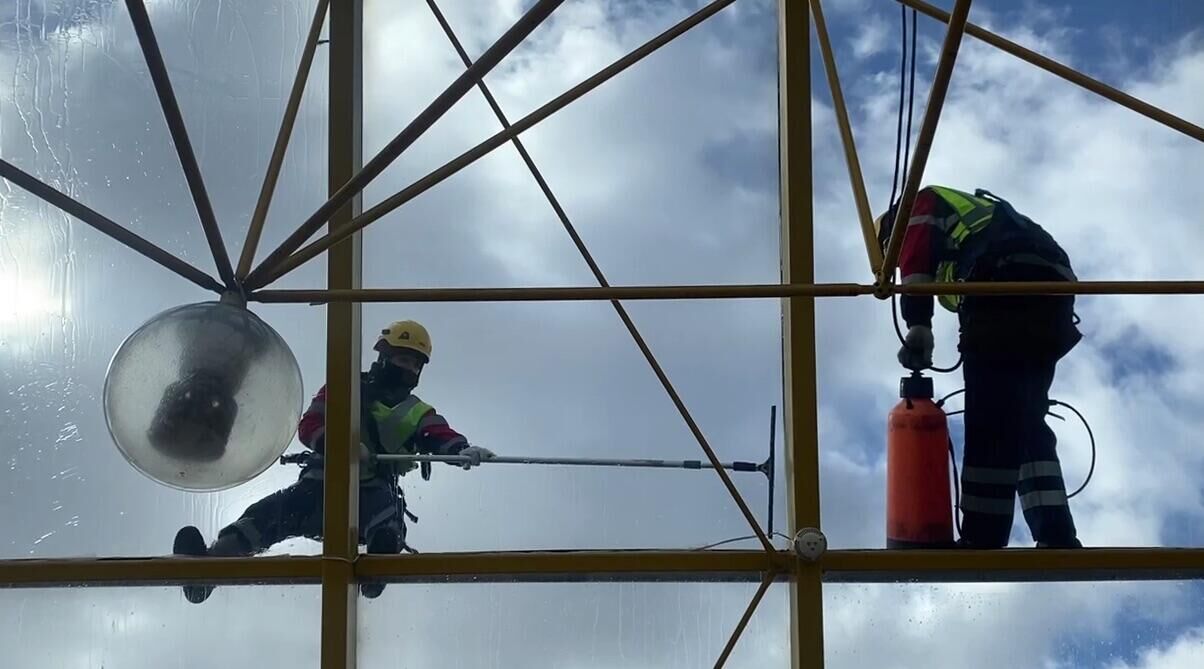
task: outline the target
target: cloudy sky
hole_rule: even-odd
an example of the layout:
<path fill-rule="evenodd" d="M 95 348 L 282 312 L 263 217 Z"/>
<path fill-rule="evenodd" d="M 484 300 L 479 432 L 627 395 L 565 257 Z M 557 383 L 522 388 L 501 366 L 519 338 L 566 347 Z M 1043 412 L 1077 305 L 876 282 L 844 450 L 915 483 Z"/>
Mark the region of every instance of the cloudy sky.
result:
<path fill-rule="evenodd" d="M 0 557 L 162 555 L 179 525 L 196 523 L 209 538 L 250 503 L 294 480 L 295 470 L 276 466 L 249 483 L 221 493 L 190 495 L 144 478 L 120 456 L 105 427 L 101 397 L 107 363 L 126 335 L 162 309 L 212 297 L 8 184 L 0 182 L 0 290 L 20 292 L 0 309 Z M 740 0 L 713 19 L 526 134 L 524 140 L 612 284 L 773 282 L 779 278 L 775 6 L 770 0 Z M 970 39 L 963 48 L 926 176 L 928 183 L 990 188 L 1054 232 L 1084 279 L 1194 279 L 1195 251 L 1204 239 L 1193 194 L 1204 165 L 1204 149 L 1187 138 Z M 418 392 L 475 441 L 503 454 L 696 458 L 700 451 L 608 303 L 365 305 L 365 334 L 396 318 L 418 318 L 431 329 L 436 351 Z M 0 0 L 0 155 L 205 270 L 213 267 L 123 3 L 79 0 Z M 1179 669 L 1204 660 L 1204 626 L 1198 585 L 1123 583 L 1108 584 L 828 586 L 826 654 L 832 667 L 945 665 Z M 479 667 L 709 667 L 756 586 L 749 584 L 392 585 L 382 598 L 361 606 L 364 665 Z M 1204 543 L 1201 345 L 1189 297 L 1092 297 L 1079 303 L 1086 340 L 1061 364 L 1053 395 L 1082 409 L 1098 435 L 1100 459 L 1090 488 L 1071 503 L 1084 542 L 1094 546 L 1198 546 Z M 405 481 L 418 522 L 409 536 L 419 550 L 694 547 L 748 532 L 717 478 L 706 473 L 495 466 L 467 472 L 441 466 L 430 481 Z M 317 665 L 317 587 L 221 588 L 203 608 L 186 605 L 176 588 L 0 591 L 0 642 L 18 667 L 105 667 Z M 237 259 L 312 11 L 312 0 L 147 3 L 228 245 Z M 592 285 L 593 279 L 515 152 L 507 145 L 376 224 L 365 233 L 365 286 Z M 896 400 L 897 365 L 888 305 L 868 297 L 821 301 L 818 328 L 824 529 L 835 547 L 883 546 L 884 416 Z M 761 460 L 767 447 L 769 406 L 780 403 L 780 305 L 774 300 L 630 303 L 629 310 L 722 459 Z M 1125 2 L 1030 3 L 978 0 L 971 19 L 1182 116 L 1204 124 L 1204 10 L 1192 0 L 1162 1 L 1155 13 Z M 695 10 L 701 3 L 570 0 L 486 80 L 513 121 Z M 366 2 L 364 153 L 379 150 L 463 68 L 423 2 Z M 874 209 L 886 206 L 893 162 L 900 10 L 887 0 L 831 0 L 825 3 Z M 868 273 L 823 74 L 816 61 L 814 105 L 817 280 L 867 282 Z M 265 235 L 261 258 L 321 203 L 325 191 L 325 52 L 319 52 Z M 369 206 L 497 131 L 497 121 L 474 91 L 367 189 Z M 281 305 L 255 308 L 294 348 L 310 394 L 323 382 L 324 311 L 321 307 Z M 767 596 L 729 666 L 788 666 L 787 589 L 779 584 Z M 445 1 L 443 9 L 473 56 L 481 53 L 530 3 Z M 942 25 L 920 16 L 917 126 L 943 33 Z M 1070 484 L 1087 471 L 1090 448 L 1079 426 L 1054 422 Z M 937 363 L 953 362 L 956 325 L 938 315 Z M 323 262 L 310 262 L 276 286 L 321 287 Z M 765 480 L 734 475 L 752 509 L 764 516 Z M 272 552 L 314 553 L 318 545 L 298 539 Z M 784 485 L 779 485 L 777 526 L 785 527 Z M 1019 520 L 1012 545 L 1032 545 Z M 956 390 L 961 379 L 942 376 L 938 391 Z"/>

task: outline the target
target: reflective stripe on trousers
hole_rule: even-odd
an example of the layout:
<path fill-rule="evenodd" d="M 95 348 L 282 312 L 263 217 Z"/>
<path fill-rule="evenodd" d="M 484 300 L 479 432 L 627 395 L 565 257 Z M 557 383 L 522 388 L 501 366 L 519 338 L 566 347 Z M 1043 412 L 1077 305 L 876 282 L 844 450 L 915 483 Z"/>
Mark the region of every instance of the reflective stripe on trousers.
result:
<path fill-rule="evenodd" d="M 1068 501 L 1060 462 L 1051 460 L 1029 462 L 1022 464 L 1019 470 L 1019 490 L 1022 508 L 1025 512 L 1042 507 L 1068 506 Z"/>
<path fill-rule="evenodd" d="M 965 465 L 962 471 L 962 490 L 961 507 L 964 512 L 973 512 L 1007 517 L 1009 522 L 1014 512 L 1014 498 L 1018 472 L 1014 468 Z"/>

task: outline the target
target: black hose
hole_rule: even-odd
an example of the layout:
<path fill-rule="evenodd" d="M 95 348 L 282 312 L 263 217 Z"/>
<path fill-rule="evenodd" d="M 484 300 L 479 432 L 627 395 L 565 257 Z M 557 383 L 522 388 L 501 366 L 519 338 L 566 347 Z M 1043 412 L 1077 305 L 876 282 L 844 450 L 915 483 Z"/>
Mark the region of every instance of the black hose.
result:
<path fill-rule="evenodd" d="M 1082 414 L 1074 407 L 1066 403 L 1052 398 L 1049 402 L 1050 406 L 1062 406 L 1072 411 L 1079 419 L 1087 430 L 1091 447 L 1091 459 L 1088 473 L 1083 482 L 1074 492 L 1067 495 L 1068 499 L 1075 497 L 1087 487 L 1093 476 L 1097 458 L 1097 450 L 1095 438 L 1092 430 L 1088 422 Z"/>
<path fill-rule="evenodd" d="M 950 459 L 952 467 L 954 491 L 954 519 L 959 538 L 962 536 L 961 517 L 960 494 L 959 476 L 954 448 L 954 444 L 950 435 L 948 439 L 948 447 Z M 961 411 L 956 413 L 962 413 Z"/>
<path fill-rule="evenodd" d="M 946 395 L 939 399 L 936 403 L 937 407 L 942 407 L 946 401 L 958 395 L 966 393 L 964 388 L 963 388 Z M 951 415 L 950 413 L 945 415 Z"/>
<path fill-rule="evenodd" d="M 896 334 L 901 346 L 906 346 L 906 342 L 900 326 L 896 301 L 896 297 L 893 293 L 891 297 L 892 313 L 892 317 Z M 933 372 L 938 373 L 951 373 L 959 369 L 963 362 L 960 352 L 958 358 L 953 366 L 946 368 L 931 366 L 928 369 Z"/>
<path fill-rule="evenodd" d="M 897 116 L 897 123 L 894 170 L 892 180 L 892 189 L 889 203 L 891 208 L 895 206 L 899 185 L 901 152 L 903 141 L 903 127 L 905 92 L 905 86 L 907 62 L 907 50 L 908 36 L 906 20 L 906 5 L 899 4 L 902 16 L 901 25 L 902 44 L 901 51 L 901 59 L 899 85 L 899 102 Z"/>
<path fill-rule="evenodd" d="M 1088 434 L 1091 447 L 1091 459 L 1088 473 L 1080 486 L 1074 492 L 1067 494 L 1067 500 L 1077 496 L 1087 488 L 1093 476 L 1097 460 L 1097 446 L 1093 431 L 1087 420 L 1076 408 L 1069 404 L 1055 399 L 1050 399 L 1048 405 L 1065 407 L 1074 413 L 1083 424 Z M 959 537 L 961 536 L 961 521 L 960 490 L 959 477 L 953 440 L 949 435 L 948 442 L 948 449 L 953 473 L 955 520 Z M 964 388 L 948 394 L 937 401 L 936 406 L 941 407 L 948 399 L 965 392 Z M 945 412 L 946 418 L 966 413 L 964 409 Z M 1062 419 L 1051 411 L 1046 413 Z"/>
<path fill-rule="evenodd" d="M 895 155 L 895 168 L 892 180 L 892 188 L 889 213 L 897 204 L 895 199 L 899 187 L 906 185 L 909 165 L 915 92 L 916 62 L 916 46 L 918 39 L 917 12 L 913 8 L 910 43 L 910 72 L 908 77 L 909 46 L 907 20 L 907 8 L 901 4 L 901 33 L 902 37 L 899 88 L 899 99 Z M 897 296 L 892 293 L 891 298 L 892 315 L 895 331 L 901 345 L 907 346 L 899 322 Z M 960 353 L 957 362 L 950 367 L 945 368 L 933 366 L 928 367 L 934 373 L 951 373 L 960 368 L 962 361 Z M 904 133 L 904 98 L 907 102 L 906 129 Z"/>
<path fill-rule="evenodd" d="M 908 101 L 908 114 L 904 155 L 904 184 L 906 181 L 908 164 L 910 157 L 909 153 L 912 130 L 913 111 L 915 94 L 916 60 L 916 46 L 918 39 L 917 19 L 918 13 L 913 8 L 912 13 L 910 67 L 910 75 Z"/>

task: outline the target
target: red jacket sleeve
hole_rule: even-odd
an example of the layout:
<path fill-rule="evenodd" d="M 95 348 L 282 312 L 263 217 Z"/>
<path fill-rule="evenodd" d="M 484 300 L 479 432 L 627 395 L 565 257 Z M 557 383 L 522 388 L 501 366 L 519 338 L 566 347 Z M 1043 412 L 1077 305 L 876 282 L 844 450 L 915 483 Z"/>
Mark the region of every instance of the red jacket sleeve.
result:
<path fill-rule="evenodd" d="M 467 439 L 451 427 L 444 418 L 432 409 L 420 421 L 416 438 L 416 450 L 420 453 L 426 453 L 442 455 L 454 455 L 458 453 L 469 445 Z"/>
<path fill-rule="evenodd" d="M 323 452 L 324 446 L 326 402 L 326 387 L 324 384 L 314 397 L 301 419 L 298 428 L 298 437 L 303 445 L 319 453 Z"/>
<path fill-rule="evenodd" d="M 932 190 L 924 189 L 918 193 L 909 217 L 899 258 L 899 264 L 902 284 L 932 281 L 937 270 L 936 245 L 943 234 L 938 224 L 940 199 Z"/>
<path fill-rule="evenodd" d="M 942 206 L 943 202 L 931 189 L 922 189 L 917 195 L 908 219 L 899 258 L 899 265 L 902 285 L 921 282 L 930 282 L 934 280 L 938 261 L 938 250 L 944 239 L 944 234 L 941 224 L 943 217 Z M 908 326 L 919 325 L 930 326 L 934 308 L 932 297 L 903 295 L 901 299 L 901 309 L 903 317 Z"/>

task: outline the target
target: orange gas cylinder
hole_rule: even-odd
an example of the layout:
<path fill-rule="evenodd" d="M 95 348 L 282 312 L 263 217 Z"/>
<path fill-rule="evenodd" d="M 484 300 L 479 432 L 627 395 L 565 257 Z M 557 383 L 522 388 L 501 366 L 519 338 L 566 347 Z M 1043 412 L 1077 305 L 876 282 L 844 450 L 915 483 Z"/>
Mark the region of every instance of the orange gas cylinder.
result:
<path fill-rule="evenodd" d="M 887 547 L 896 549 L 909 548 L 944 548 L 953 545 L 953 511 L 951 502 L 948 451 L 949 440 L 946 415 L 932 400 L 933 390 L 932 379 L 916 374 L 900 380 L 900 400 L 888 416 L 887 473 Z"/>

